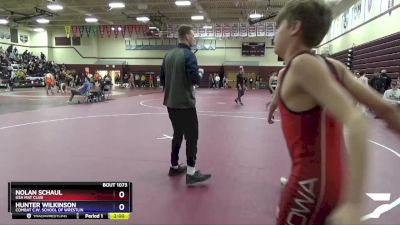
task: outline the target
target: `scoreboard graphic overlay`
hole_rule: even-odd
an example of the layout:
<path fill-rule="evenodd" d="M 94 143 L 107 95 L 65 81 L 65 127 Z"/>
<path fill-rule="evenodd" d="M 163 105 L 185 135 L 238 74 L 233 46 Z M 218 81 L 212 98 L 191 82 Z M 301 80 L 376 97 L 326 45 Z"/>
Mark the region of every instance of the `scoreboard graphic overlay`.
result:
<path fill-rule="evenodd" d="M 8 182 L 8 210 L 12 215 L 12 219 L 100 219 L 123 220 L 129 219 L 130 214 L 132 211 L 132 182 Z"/>

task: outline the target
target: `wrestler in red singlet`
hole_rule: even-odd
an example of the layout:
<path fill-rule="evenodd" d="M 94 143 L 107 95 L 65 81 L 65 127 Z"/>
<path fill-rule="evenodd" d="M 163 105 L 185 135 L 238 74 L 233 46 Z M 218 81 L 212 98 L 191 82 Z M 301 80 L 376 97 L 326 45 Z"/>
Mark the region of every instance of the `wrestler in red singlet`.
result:
<path fill-rule="evenodd" d="M 324 111 L 321 107 L 317 106 L 309 110 L 302 112 L 294 112 L 289 109 L 280 96 L 279 106 L 281 117 L 283 131 L 292 161 L 291 173 L 288 183 L 283 191 L 279 208 L 278 225 L 323 225 L 326 218 L 338 203 L 341 194 L 343 174 L 342 145 L 342 126 Z M 290 61 L 283 73 L 279 84 L 282 86 L 285 80 L 285 76 L 290 67 Z M 333 65 L 329 65 L 333 76 L 338 77 Z"/>

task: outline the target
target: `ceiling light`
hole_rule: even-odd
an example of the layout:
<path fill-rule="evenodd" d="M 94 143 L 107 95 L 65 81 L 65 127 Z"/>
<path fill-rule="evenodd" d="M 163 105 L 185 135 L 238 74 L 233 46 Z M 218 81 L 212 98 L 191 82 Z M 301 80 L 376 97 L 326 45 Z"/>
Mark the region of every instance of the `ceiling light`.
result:
<path fill-rule="evenodd" d="M 142 17 L 137 17 L 136 20 L 142 22 L 148 22 L 150 19 L 148 17 L 144 16 Z"/>
<path fill-rule="evenodd" d="M 252 15 L 251 13 L 249 17 L 252 19 L 261 18 L 262 16 L 262 14 L 257 13 L 253 13 Z"/>
<path fill-rule="evenodd" d="M 191 19 L 194 20 L 204 20 L 204 16 L 200 15 L 195 15 L 197 16 L 191 16 Z"/>
<path fill-rule="evenodd" d="M 8 24 L 9 21 L 6 19 L 0 19 L 0 24 Z"/>
<path fill-rule="evenodd" d="M 45 24 L 49 23 L 49 20 L 45 18 L 40 18 L 36 20 L 37 22 L 41 24 Z"/>
<path fill-rule="evenodd" d="M 120 27 L 117 28 L 119 32 L 120 31 L 123 29 Z"/>
<path fill-rule="evenodd" d="M 148 28 L 151 30 L 158 30 L 158 28 L 153 26 Z"/>
<path fill-rule="evenodd" d="M 84 19 L 86 20 L 85 21 L 88 23 L 94 23 L 98 22 L 98 19 L 93 17 L 88 17 Z"/>
<path fill-rule="evenodd" d="M 191 4 L 191 2 L 190 1 L 186 1 L 178 0 L 179 1 L 175 1 L 175 5 L 180 6 L 190 6 Z"/>
<path fill-rule="evenodd" d="M 111 27 L 111 30 L 114 31 L 116 29 L 113 27 Z"/>
<path fill-rule="evenodd" d="M 112 8 L 124 8 L 125 6 L 125 4 L 121 2 L 111 2 L 113 3 L 109 3 L 109 7 Z"/>
<path fill-rule="evenodd" d="M 203 26 L 203 29 L 212 29 L 212 26 L 208 26 L 207 25 Z"/>
<path fill-rule="evenodd" d="M 33 30 L 36 32 L 44 32 L 44 29 L 42 28 L 34 28 Z"/>
<path fill-rule="evenodd" d="M 54 11 L 62 10 L 63 8 L 63 6 L 59 4 L 55 3 L 52 3 L 48 5 L 47 4 L 47 8 Z"/>

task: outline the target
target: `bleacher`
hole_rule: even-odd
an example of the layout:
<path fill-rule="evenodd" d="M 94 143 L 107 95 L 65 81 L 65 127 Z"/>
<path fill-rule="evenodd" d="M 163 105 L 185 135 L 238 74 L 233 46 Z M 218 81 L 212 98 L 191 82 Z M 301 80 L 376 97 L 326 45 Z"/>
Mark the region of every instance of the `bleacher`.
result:
<path fill-rule="evenodd" d="M 357 70 L 359 71 L 366 72 L 367 76 L 371 76 L 375 71 L 379 72 L 383 69 L 387 70 L 387 74 L 392 78 L 398 78 L 400 70 L 400 32 L 395 34 L 360 45 L 353 48 L 353 70 Z M 337 53 L 336 53 L 331 56 L 332 57 L 339 60 L 344 63 L 348 62 L 347 61 L 347 57 L 348 49 Z"/>

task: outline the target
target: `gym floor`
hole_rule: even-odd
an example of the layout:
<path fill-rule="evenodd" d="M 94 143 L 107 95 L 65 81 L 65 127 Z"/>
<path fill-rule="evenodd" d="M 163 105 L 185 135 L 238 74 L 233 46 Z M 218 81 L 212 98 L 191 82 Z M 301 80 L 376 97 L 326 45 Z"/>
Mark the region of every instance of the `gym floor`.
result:
<path fill-rule="evenodd" d="M 158 90 L 116 90 L 111 100 L 98 103 L 69 105 L 65 103 L 69 95 L 46 95 L 44 89 L 17 89 L 13 92 L 0 91 L 0 194 L 0 224 L 115 224 L 115 221 L 12 220 L 7 211 L 7 181 L 133 181 L 133 212 L 130 220 L 117 222 L 120 224 L 275 224 L 275 214 L 281 190 L 279 178 L 289 174 L 290 160 L 280 126 L 278 113 L 274 125 L 267 125 L 265 103 L 272 97 L 266 90 L 248 91 L 243 98 L 244 106 L 236 105 L 234 101 L 236 92 L 232 90 L 198 89 L 196 93 L 199 123 L 198 162 L 196 168 L 213 175 L 212 179 L 204 185 L 192 189 L 185 186 L 185 176 L 171 178 L 167 176 L 169 163 L 172 128 L 165 108 L 162 104 L 163 94 Z M 400 193 L 399 189 L 400 177 L 397 173 L 400 169 L 400 140 L 386 129 L 384 124 L 370 115 L 368 119 L 370 124 L 368 182 L 365 189 L 363 218 L 367 224 L 400 224 Z M 186 163 L 184 143 L 180 153 L 181 162 Z"/>

